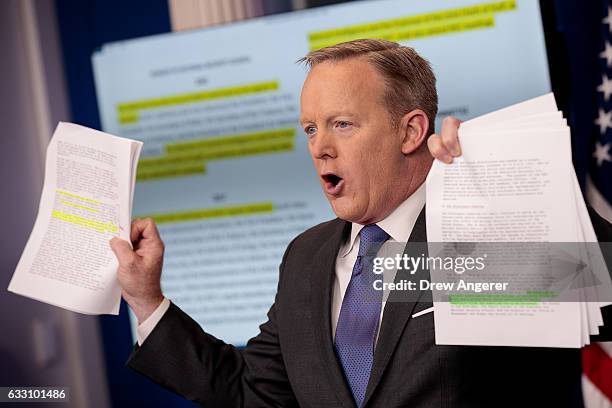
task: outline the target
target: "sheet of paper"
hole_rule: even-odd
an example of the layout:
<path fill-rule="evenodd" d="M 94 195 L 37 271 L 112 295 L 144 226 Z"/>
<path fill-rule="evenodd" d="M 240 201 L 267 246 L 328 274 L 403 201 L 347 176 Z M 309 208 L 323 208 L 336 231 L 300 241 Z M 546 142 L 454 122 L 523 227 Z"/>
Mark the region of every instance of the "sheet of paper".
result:
<path fill-rule="evenodd" d="M 89 314 L 119 314 L 120 290 L 116 278 L 117 261 L 109 246 L 109 241 L 114 235 L 129 240 L 132 199 L 135 179 L 136 165 L 142 146 L 141 142 L 121 138 L 73 124 L 60 122 L 47 149 L 45 180 L 35 224 L 8 288 L 11 292 L 74 311 Z"/>
<path fill-rule="evenodd" d="M 427 179 L 428 240 L 435 242 L 545 241 L 560 242 L 577 242 L 577 226 L 566 221 L 576 218 L 574 188 L 567 169 L 567 162 L 571 156 L 569 134 L 568 130 L 532 133 L 506 132 L 474 133 L 464 134 L 460 131 L 460 138 L 463 154 L 450 165 L 435 161 Z M 563 197 L 563 203 L 558 202 L 558 197 Z"/>

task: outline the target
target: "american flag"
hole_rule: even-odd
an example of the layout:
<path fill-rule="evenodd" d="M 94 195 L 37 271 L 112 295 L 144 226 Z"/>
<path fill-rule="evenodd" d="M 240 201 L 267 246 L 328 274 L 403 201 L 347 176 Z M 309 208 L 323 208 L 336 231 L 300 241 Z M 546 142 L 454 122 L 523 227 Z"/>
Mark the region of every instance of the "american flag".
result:
<path fill-rule="evenodd" d="M 588 143 L 592 153 L 587 169 L 585 191 L 587 200 L 600 215 L 612 222 L 612 5 L 610 0 L 603 0 L 601 4 L 601 28 L 599 60 L 597 76 L 598 86 L 592 91 L 596 93 L 597 105 L 593 113 L 593 123 L 591 135 L 574 135 L 583 139 L 573 141 L 576 143 Z M 583 395 L 585 408 L 612 408 L 612 343 L 593 343 L 582 350 L 583 369 Z"/>

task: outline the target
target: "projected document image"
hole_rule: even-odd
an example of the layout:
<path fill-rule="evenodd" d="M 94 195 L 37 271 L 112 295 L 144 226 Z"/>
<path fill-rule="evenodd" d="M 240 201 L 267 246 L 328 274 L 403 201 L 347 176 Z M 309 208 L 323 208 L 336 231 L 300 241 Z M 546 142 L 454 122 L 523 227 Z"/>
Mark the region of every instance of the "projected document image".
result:
<path fill-rule="evenodd" d="M 129 118 L 126 128 L 133 132 L 140 127 L 160 130 L 158 136 L 146 148 L 146 157 L 139 162 L 137 197 L 156 197 L 154 202 L 137 203 L 136 215 L 154 217 L 167 246 L 163 285 L 164 292 L 192 316 L 213 329 L 216 335 L 236 344 L 242 344 L 245 340 L 242 333 L 253 333 L 270 306 L 276 287 L 278 264 L 285 246 L 291 238 L 321 219 L 320 214 L 327 212 L 326 203 L 321 200 L 312 201 L 311 197 L 318 197 L 318 186 L 311 182 L 309 158 L 303 146 L 298 150 L 297 108 L 294 94 L 282 90 L 277 79 L 216 88 L 205 91 L 123 103 L 117 106 L 119 118 Z M 307 187 L 293 193 L 293 182 Z"/>
<path fill-rule="evenodd" d="M 122 98 L 114 104 L 112 113 L 117 132 L 146 142 L 138 169 L 134 216 L 155 218 L 167 247 L 162 282 L 164 293 L 217 336 L 235 344 L 243 344 L 256 330 L 270 306 L 276 289 L 279 262 L 286 244 L 298 233 L 332 215 L 325 200 L 321 195 L 298 121 L 299 110 L 298 97 L 299 88 L 283 86 L 287 81 L 282 75 L 264 70 L 267 57 L 257 67 L 256 58 L 239 56 L 214 56 L 198 67 L 176 65 L 151 72 L 152 83 L 167 82 L 167 92 L 144 98 Z M 213 82 L 212 77 L 222 76 L 225 80 L 203 90 L 176 92 L 176 82 L 184 79 L 188 72 L 192 72 L 192 82 Z"/>
<path fill-rule="evenodd" d="M 335 217 L 321 190 L 307 147 L 307 140 L 299 124 L 299 94 L 307 70 L 294 62 L 311 50 L 358 38 L 383 38 L 410 45 L 431 62 L 438 79 L 440 117 L 450 114 L 466 119 L 550 91 L 549 78 L 538 3 L 530 0 L 487 1 L 461 0 L 414 1 L 384 0 L 354 2 L 262 18 L 190 32 L 155 36 L 105 45 L 93 58 L 97 94 L 104 131 L 144 141 L 138 172 L 133 217 L 154 217 L 167 247 L 162 279 L 163 293 L 200 323 L 206 331 L 230 343 L 241 345 L 257 333 L 275 296 L 281 258 L 290 239 L 311 226 Z"/>

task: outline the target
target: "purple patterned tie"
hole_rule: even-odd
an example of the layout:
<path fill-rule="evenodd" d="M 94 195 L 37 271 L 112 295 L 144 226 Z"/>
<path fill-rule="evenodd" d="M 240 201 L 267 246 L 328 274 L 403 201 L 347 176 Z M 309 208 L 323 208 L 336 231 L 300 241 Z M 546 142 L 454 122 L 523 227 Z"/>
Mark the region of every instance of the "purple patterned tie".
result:
<path fill-rule="evenodd" d="M 353 269 L 351 278 L 343 300 L 335 335 L 335 350 L 339 358 L 353 395 L 358 407 L 362 405 L 364 400 L 373 360 L 375 340 L 379 323 L 382 299 L 382 291 L 378 291 L 373 288 L 373 282 L 376 276 L 372 271 L 372 265 L 374 257 L 384 242 L 389 238 L 388 234 L 375 224 L 364 226 L 360 233 L 359 253 Z"/>

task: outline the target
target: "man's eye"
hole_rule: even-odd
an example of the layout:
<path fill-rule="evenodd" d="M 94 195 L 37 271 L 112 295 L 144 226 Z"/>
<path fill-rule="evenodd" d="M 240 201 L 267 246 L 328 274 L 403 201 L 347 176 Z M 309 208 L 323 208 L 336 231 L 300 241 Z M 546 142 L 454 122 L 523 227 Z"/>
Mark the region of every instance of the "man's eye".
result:
<path fill-rule="evenodd" d="M 351 123 L 346 121 L 338 121 L 337 124 L 338 127 L 342 129 L 343 129 L 347 128 L 351 126 Z"/>
<path fill-rule="evenodd" d="M 314 135 L 316 132 L 316 127 L 312 126 L 308 126 L 304 128 L 305 133 L 308 135 Z"/>

